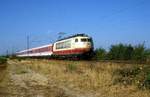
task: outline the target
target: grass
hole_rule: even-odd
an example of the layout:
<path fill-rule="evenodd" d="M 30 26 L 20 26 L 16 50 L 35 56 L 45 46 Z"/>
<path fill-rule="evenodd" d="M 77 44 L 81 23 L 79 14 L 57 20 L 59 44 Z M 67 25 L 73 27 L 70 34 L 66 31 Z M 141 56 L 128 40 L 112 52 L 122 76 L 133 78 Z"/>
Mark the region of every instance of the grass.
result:
<path fill-rule="evenodd" d="M 141 64 L 127 64 L 123 63 L 103 62 L 77 61 L 49 60 L 39 60 L 33 59 L 35 60 L 29 60 L 15 61 L 17 62 L 26 68 L 33 70 L 43 75 L 47 76 L 51 81 L 60 86 L 63 86 L 75 91 L 78 91 L 82 93 L 87 93 L 91 92 L 98 97 L 150 97 L 150 93 L 148 89 L 150 77 L 149 69 L 149 65 Z M 146 86 L 143 87 L 147 89 L 141 89 L 139 88 L 140 84 L 144 85 Z"/>
<path fill-rule="evenodd" d="M 72 72 L 77 70 L 77 68 L 76 64 L 68 64 L 66 68 L 68 70 L 66 71 Z"/>

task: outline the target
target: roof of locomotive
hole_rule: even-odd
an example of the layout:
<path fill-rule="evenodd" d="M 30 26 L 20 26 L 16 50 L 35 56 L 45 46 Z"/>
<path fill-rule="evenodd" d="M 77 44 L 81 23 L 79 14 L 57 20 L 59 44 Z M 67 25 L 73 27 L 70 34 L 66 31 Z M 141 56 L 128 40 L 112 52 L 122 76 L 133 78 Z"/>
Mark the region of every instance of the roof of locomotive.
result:
<path fill-rule="evenodd" d="M 90 37 L 88 35 L 84 34 L 76 34 L 74 35 L 60 39 L 56 41 L 56 42 L 60 41 L 71 38 L 78 37 L 78 36 L 85 37 Z"/>

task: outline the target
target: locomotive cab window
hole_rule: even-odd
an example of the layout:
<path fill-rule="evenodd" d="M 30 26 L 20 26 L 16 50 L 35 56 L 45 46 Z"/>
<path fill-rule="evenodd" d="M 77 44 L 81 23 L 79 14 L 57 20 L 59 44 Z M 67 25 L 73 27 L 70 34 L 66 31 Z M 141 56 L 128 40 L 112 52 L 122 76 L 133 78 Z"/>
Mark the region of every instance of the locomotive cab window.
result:
<path fill-rule="evenodd" d="M 86 38 L 82 38 L 81 41 L 82 42 L 86 42 L 88 40 Z"/>
<path fill-rule="evenodd" d="M 89 37 L 88 42 L 91 42 L 93 40 L 90 38 Z"/>
<path fill-rule="evenodd" d="M 75 42 L 78 42 L 78 39 L 75 39 Z"/>

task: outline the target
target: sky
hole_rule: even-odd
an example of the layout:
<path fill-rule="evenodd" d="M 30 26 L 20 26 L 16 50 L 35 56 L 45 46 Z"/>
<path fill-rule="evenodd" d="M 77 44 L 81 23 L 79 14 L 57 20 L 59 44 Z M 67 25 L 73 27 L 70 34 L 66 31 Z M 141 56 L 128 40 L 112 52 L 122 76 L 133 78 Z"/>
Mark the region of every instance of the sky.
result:
<path fill-rule="evenodd" d="M 27 45 L 27 36 L 29 36 L 30 47 L 34 47 L 52 43 L 57 40 L 59 31 L 65 33 L 64 37 L 67 36 L 79 33 L 83 33 L 87 34 L 93 38 L 95 48 L 102 47 L 108 49 L 112 44 L 116 44 L 120 43 L 136 45 L 145 42 L 146 47 L 150 49 L 150 5 L 150 0 L 0 0 L 0 54 L 6 54 L 6 52 L 12 53 L 21 50 L 26 49 Z"/>

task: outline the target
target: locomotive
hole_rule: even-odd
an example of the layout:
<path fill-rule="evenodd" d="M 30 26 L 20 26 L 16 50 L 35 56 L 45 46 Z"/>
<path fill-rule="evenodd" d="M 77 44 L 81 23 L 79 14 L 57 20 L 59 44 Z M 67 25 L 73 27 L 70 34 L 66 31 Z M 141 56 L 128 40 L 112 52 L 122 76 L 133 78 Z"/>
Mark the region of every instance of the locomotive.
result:
<path fill-rule="evenodd" d="M 72 36 L 71 36 L 61 39 L 58 40 L 52 44 L 50 44 L 38 47 L 25 50 L 17 52 L 16 55 L 16 56 L 21 57 L 80 57 L 84 58 L 89 57 L 91 56 L 94 48 L 93 43 L 93 42 L 92 38 L 85 34 L 77 34 Z"/>

